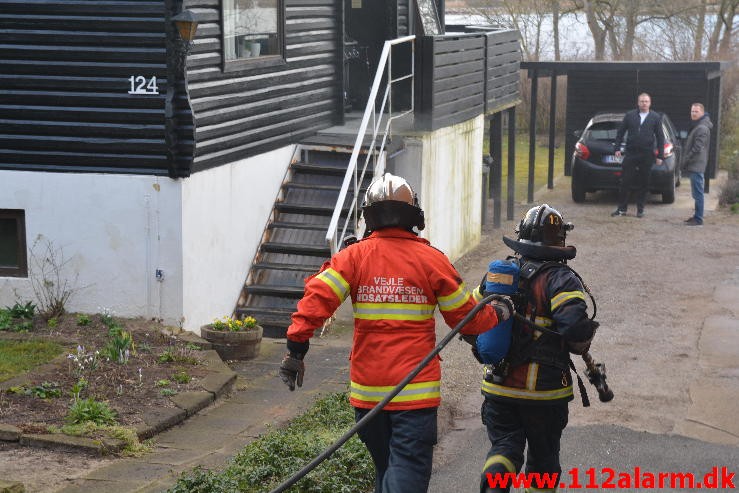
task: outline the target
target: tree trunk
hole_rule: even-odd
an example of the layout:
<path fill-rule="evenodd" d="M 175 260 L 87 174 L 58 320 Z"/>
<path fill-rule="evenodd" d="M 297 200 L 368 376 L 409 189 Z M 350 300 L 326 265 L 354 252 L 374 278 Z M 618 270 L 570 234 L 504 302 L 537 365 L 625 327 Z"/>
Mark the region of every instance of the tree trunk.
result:
<path fill-rule="evenodd" d="M 705 31 L 705 22 L 706 8 L 707 0 L 701 0 L 700 7 L 699 7 L 697 23 L 695 34 L 695 39 L 693 55 L 693 60 L 697 61 L 702 59 L 702 50 L 703 38 Z"/>
<path fill-rule="evenodd" d="M 585 12 L 588 26 L 591 32 L 593 38 L 595 50 L 594 56 L 595 60 L 604 60 L 605 51 L 606 33 L 600 26 L 595 12 L 593 3 L 588 0 L 583 0 L 583 8 Z"/>
<path fill-rule="evenodd" d="M 715 59 L 717 55 L 719 42 L 722 28 L 724 25 L 722 21 L 728 2 L 727 0 L 722 0 L 720 6 L 719 12 L 716 14 L 716 18 L 709 42 L 708 53 L 708 59 Z"/>
<path fill-rule="evenodd" d="M 734 26 L 734 20 L 739 2 L 738 0 L 726 0 L 726 10 L 721 20 L 723 21 L 724 27 L 723 34 L 718 49 L 719 57 L 724 58 L 730 56 L 731 44 Z"/>
<path fill-rule="evenodd" d="M 561 59 L 560 45 L 559 32 L 559 0 L 550 0 L 551 9 L 552 17 L 553 41 L 554 45 L 554 61 L 560 61 Z"/>

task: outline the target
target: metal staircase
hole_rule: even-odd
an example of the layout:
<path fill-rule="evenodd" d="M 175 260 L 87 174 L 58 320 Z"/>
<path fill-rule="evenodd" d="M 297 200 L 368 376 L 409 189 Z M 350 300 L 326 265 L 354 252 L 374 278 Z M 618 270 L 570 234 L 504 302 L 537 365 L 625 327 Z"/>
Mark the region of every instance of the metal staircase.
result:
<path fill-rule="evenodd" d="M 353 133 L 350 141 L 337 143 L 327 136 L 317 136 L 298 146 L 297 158 L 293 158 L 280 193 L 272 211 L 270 220 L 238 301 L 234 315 L 241 318 L 247 315 L 254 316 L 263 328 L 265 337 L 284 338 L 298 301 L 303 295 L 304 279 L 318 270 L 338 249 L 344 236 L 363 233 L 359 211 L 364 193 L 374 176 L 384 172 L 391 135 L 391 124 L 400 118 L 413 117 L 413 92 L 410 98 L 411 105 L 409 109 L 393 112 L 392 95 L 393 84 L 409 80 L 412 89 L 414 74 L 414 35 L 385 42 L 368 100 L 368 105 L 364 112 L 357 132 Z M 392 48 L 399 45 L 409 46 L 412 54 L 407 73 L 392 68 Z M 377 96 L 384 81 L 384 94 Z"/>
<path fill-rule="evenodd" d="M 326 239 L 326 233 L 339 196 L 351 153 L 351 148 L 312 146 L 301 148 L 297 160 L 290 165 L 287 179 L 282 187 L 281 197 L 275 205 L 261 244 L 242 292 L 235 312 L 238 317 L 253 315 L 264 329 L 264 335 L 268 337 L 284 337 L 297 303 L 303 294 L 304 279 L 318 270 L 325 260 L 330 259 L 331 251 Z M 354 194 L 352 185 L 350 196 L 341 212 L 342 217 L 348 217 L 350 197 Z M 363 194 L 372 177 L 368 175 L 358 189 Z M 346 234 L 355 233 L 351 227 Z"/>

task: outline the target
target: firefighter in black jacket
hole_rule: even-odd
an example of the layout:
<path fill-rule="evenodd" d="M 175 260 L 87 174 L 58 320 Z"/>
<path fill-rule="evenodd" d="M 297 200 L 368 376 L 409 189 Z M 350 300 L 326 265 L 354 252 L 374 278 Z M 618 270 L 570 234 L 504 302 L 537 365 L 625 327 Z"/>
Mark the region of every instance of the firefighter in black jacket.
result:
<path fill-rule="evenodd" d="M 610 215 L 615 216 L 622 216 L 626 214 L 628 203 L 629 193 L 632 188 L 636 189 L 637 218 L 643 217 L 651 170 L 653 164 L 661 165 L 664 158 L 664 136 L 662 128 L 662 120 L 660 114 L 650 110 L 651 100 L 649 94 L 643 93 L 638 96 L 638 109 L 633 110 L 626 113 L 618 129 L 614 145 L 616 157 L 621 157 L 621 146 L 626 130 L 628 134 L 622 168 L 622 178 L 619 191 L 619 201 L 618 208 Z M 655 161 L 655 148 L 657 152 Z"/>
<path fill-rule="evenodd" d="M 521 268 L 516 311 L 547 331 L 537 329 L 534 325 L 516 320 L 512 333 L 511 346 L 505 360 L 491 372 L 487 372 L 482 384 L 484 399 L 482 412 L 491 445 L 482 473 L 481 492 L 507 492 L 510 488 L 492 487 L 487 474 L 519 473 L 524 461 L 524 450 L 527 443 L 526 473 L 561 473 L 559 458 L 561 433 L 568 423 L 568 402 L 574 398 L 569 353 L 582 354 L 588 350 L 596 325 L 588 318 L 584 287 L 578 275 L 566 265 L 566 261 L 575 257 L 575 246 L 565 246 L 565 233 L 573 228 L 572 224 L 565 224 L 560 213 L 546 204 L 529 209 L 517 228 L 518 240 L 503 237 L 504 242 L 518 254 Z M 555 491 L 545 489 L 535 491 Z"/>

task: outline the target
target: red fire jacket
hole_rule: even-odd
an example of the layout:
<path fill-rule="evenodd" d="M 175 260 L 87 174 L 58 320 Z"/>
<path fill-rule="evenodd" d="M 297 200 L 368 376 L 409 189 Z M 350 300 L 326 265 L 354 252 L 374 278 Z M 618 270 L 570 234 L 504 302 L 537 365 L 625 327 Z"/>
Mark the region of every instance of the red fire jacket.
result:
<path fill-rule="evenodd" d="M 436 345 L 434 311 L 437 304 L 448 326 L 455 326 L 476 304 L 457 272 L 444 254 L 429 245 L 428 241 L 400 228 L 384 228 L 339 252 L 323 265 L 319 273 L 306 279 L 304 296 L 299 302 L 287 332 L 288 340 L 305 343 L 349 295 L 352 299 L 355 324 L 350 373 L 351 382 L 350 401 L 354 407 L 371 408 L 381 401 Z M 440 404 L 440 366 L 438 357 L 430 363 L 386 406 L 386 410 L 404 410 L 434 407 Z M 489 305 L 476 314 L 462 330 L 463 334 L 478 334 L 490 329 L 498 323 L 495 312 Z"/>

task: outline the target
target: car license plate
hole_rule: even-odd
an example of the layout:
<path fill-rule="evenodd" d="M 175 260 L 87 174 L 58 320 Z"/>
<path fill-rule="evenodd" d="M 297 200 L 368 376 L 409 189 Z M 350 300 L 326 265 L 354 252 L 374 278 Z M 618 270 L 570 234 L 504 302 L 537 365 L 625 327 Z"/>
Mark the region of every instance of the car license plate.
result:
<path fill-rule="evenodd" d="M 623 158 L 622 156 L 610 155 L 604 155 L 603 158 L 603 162 L 607 164 L 618 164 L 622 163 Z"/>

